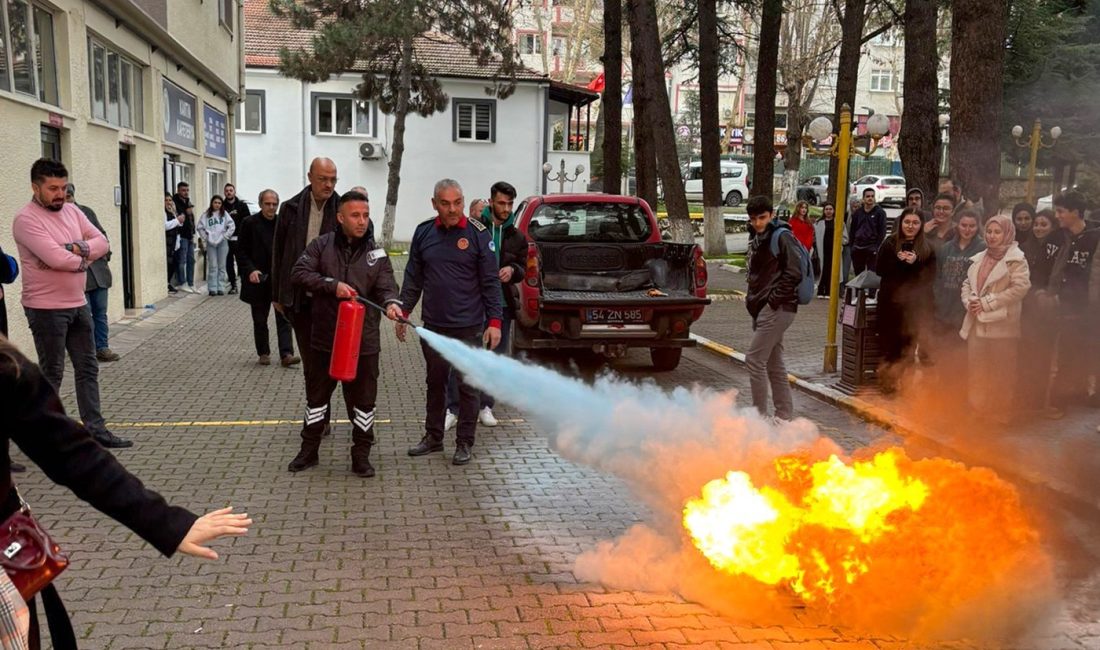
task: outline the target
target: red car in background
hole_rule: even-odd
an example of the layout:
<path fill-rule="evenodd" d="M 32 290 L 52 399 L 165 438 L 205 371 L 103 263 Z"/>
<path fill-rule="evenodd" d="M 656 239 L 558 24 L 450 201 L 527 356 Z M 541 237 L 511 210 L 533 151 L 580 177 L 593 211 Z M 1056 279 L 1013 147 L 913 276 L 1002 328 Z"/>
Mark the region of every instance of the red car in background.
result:
<path fill-rule="evenodd" d="M 518 312 L 512 341 L 515 350 L 589 349 L 614 359 L 633 347 L 648 348 L 656 370 L 671 370 L 678 366 L 683 348 L 695 345 L 689 336 L 691 324 L 699 318 L 710 301 L 706 298 L 707 270 L 699 245 L 664 242 L 649 204 L 636 197 L 600 194 L 560 194 L 529 197 L 518 206 L 517 228 L 529 240 L 525 276 L 519 286 Z"/>

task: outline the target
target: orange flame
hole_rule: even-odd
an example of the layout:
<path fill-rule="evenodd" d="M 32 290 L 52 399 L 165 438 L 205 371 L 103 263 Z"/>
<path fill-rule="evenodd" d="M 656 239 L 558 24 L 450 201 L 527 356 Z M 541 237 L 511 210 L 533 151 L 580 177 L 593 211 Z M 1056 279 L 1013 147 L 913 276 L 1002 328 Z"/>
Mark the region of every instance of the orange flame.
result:
<path fill-rule="evenodd" d="M 770 585 L 785 585 L 805 602 L 831 605 L 844 594 L 852 595 L 879 563 L 896 571 L 899 558 L 892 556 L 915 537 L 924 538 L 932 522 L 921 522 L 922 510 L 954 481 L 967 480 L 967 470 L 946 461 L 910 461 L 900 449 L 890 449 L 867 460 L 847 464 L 835 456 L 815 463 L 797 456 L 782 456 L 773 463 L 775 474 L 757 488 L 746 472 L 734 471 L 703 486 L 700 497 L 687 500 L 682 521 L 695 546 L 717 570 L 733 575 L 743 575 Z M 1002 512 L 1010 513 L 1013 525 L 1023 521 L 1017 505 L 1006 490 L 998 505 Z M 915 571 L 937 571 L 935 551 L 910 559 Z M 1006 547 L 1002 564 L 1009 567 L 1021 549 L 1021 543 Z M 941 503 L 932 516 L 943 517 Z M 922 535 L 914 535 L 914 527 L 923 527 Z M 1024 533 L 1019 539 L 1034 539 Z"/>

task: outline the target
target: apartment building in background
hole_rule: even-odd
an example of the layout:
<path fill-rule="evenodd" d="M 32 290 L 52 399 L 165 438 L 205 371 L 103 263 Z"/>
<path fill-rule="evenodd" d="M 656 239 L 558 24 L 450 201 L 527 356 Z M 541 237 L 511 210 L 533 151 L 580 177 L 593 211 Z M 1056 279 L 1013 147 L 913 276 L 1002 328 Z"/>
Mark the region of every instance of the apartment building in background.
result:
<path fill-rule="evenodd" d="M 196 209 L 205 209 L 209 198 L 231 180 L 235 150 L 233 125 L 243 82 L 242 10 L 237 0 L 111 0 L 0 0 L 0 140 L 5 143 L 4 173 L 0 175 L 0 214 L 4 214 L 0 242 L 5 250 L 14 253 L 10 221 L 30 197 L 29 169 L 36 159 L 47 156 L 64 162 L 77 189 L 77 201 L 95 210 L 111 242 L 114 285 L 110 293 L 109 316 L 112 321 L 165 297 L 167 289 L 163 218 L 163 196 L 181 180 L 189 182 Z M 20 306 L 20 283 L 5 286 L 12 339 L 26 353 L 33 354 L 32 342 Z"/>

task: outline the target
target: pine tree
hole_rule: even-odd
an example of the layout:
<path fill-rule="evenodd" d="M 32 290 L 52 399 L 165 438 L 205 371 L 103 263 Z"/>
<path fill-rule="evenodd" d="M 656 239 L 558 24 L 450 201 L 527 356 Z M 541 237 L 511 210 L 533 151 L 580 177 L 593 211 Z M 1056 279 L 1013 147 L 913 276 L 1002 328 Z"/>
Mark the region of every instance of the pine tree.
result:
<path fill-rule="evenodd" d="M 413 113 L 426 117 L 446 109 L 449 100 L 435 74 L 419 60 L 417 45 L 434 39 L 448 39 L 467 49 L 483 69 L 493 69 L 494 75 L 486 93 L 504 100 L 515 90 L 515 77 L 520 65 L 512 40 L 512 16 L 506 5 L 496 0 L 466 0 L 458 4 L 439 0 L 269 0 L 273 14 L 289 17 L 295 28 L 314 31 L 310 49 L 280 50 L 280 72 L 287 76 L 314 83 L 351 70 L 364 70 L 362 80 L 356 90 L 358 98 L 375 102 L 379 110 L 394 117 L 393 139 L 390 147 L 386 199 L 380 244 L 391 245 L 396 214 L 407 116 Z"/>

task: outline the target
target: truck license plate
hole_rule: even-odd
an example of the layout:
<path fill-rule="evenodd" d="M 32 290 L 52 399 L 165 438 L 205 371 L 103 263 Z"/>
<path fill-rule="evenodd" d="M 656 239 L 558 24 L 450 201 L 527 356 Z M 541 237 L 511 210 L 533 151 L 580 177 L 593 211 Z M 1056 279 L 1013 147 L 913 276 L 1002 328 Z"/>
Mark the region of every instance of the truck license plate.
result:
<path fill-rule="evenodd" d="M 613 324 L 636 323 L 645 323 L 643 309 L 621 309 L 591 308 L 586 310 L 586 322 L 591 323 L 608 323 Z"/>

